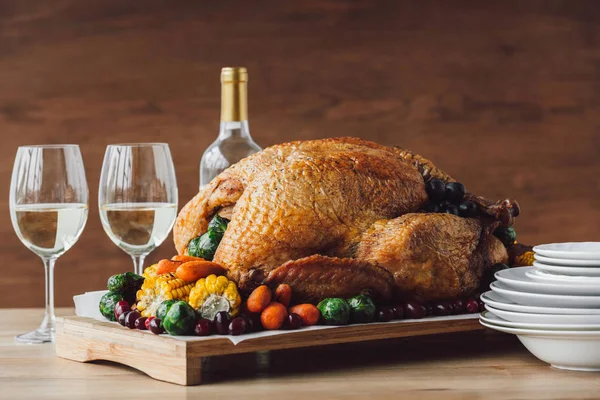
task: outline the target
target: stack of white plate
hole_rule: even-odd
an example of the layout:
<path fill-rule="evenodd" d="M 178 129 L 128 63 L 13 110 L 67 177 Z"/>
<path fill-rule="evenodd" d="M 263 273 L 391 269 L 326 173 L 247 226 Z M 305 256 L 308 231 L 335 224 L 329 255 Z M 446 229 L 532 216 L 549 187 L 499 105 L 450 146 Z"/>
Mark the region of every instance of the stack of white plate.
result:
<path fill-rule="evenodd" d="M 494 274 L 497 280 L 490 285 L 491 290 L 481 295 L 486 309 L 481 315 L 480 321 L 484 326 L 507 333 L 516 334 L 525 347 L 537 357 L 557 368 L 590 371 L 600 371 L 600 242 L 583 242 L 579 243 L 561 243 L 542 245 L 534 247 L 536 261 L 533 267 L 522 267 L 503 270 Z"/>

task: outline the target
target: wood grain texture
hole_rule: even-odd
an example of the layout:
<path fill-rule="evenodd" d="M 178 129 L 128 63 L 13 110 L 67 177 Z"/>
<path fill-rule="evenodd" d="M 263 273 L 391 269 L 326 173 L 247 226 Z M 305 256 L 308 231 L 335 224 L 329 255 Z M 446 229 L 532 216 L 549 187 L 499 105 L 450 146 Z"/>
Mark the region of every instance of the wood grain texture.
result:
<path fill-rule="evenodd" d="M 235 345 L 225 338 L 214 337 L 208 340 L 182 341 L 166 336 L 155 336 L 146 332 L 128 329 L 112 323 L 98 321 L 93 319 L 73 316 L 57 319 L 56 340 L 56 353 L 59 357 L 75 361 L 84 362 L 103 360 L 115 362 L 135 368 L 156 379 L 187 386 L 201 384 L 201 358 L 205 357 L 254 352 L 318 346 L 434 334 L 480 330 L 484 328 L 471 316 L 461 319 L 446 321 L 408 321 L 400 323 L 376 324 L 350 326 L 324 330 L 300 330 L 291 334 L 251 339 Z"/>
<path fill-rule="evenodd" d="M 101 228 L 96 203 L 99 173 L 106 144 L 139 141 L 168 141 L 175 159 L 181 206 L 196 193 L 198 182 L 198 166 L 201 154 L 216 136 L 219 114 L 219 69 L 226 65 L 245 65 L 249 71 L 251 133 L 262 147 L 283 141 L 347 135 L 403 146 L 430 158 L 474 192 L 492 198 L 514 197 L 520 201 L 523 212 L 516 225 L 520 241 L 531 243 L 574 240 L 600 240 L 600 160 L 600 4 L 595 1 L 512 1 L 400 2 L 389 0 L 369 2 L 327 1 L 200 2 L 189 0 L 164 1 L 74 0 L 0 0 L 0 189 L 3 278 L 0 282 L 1 306 L 40 306 L 43 302 L 43 275 L 40 261 L 20 244 L 9 222 L 8 189 L 16 147 L 23 144 L 72 142 L 81 144 L 90 188 L 90 212 L 88 224 L 79 242 L 57 262 L 56 287 L 57 305 L 70 305 L 73 294 L 102 288 L 108 275 L 132 268 L 129 258 L 112 244 Z M 175 251 L 170 240 L 148 257 L 148 263 L 170 255 Z"/>
<path fill-rule="evenodd" d="M 37 327 L 44 314 L 41 309 L 0 310 L 0 320 L 12 322 L 0 326 L 0 386 L 5 397 L 17 400 L 28 399 L 80 399 L 151 398 L 185 399 L 196 398 L 233 398 L 256 399 L 275 398 L 283 400 L 305 398 L 317 400 L 325 399 L 404 398 L 428 400 L 473 400 L 485 398 L 489 400 L 586 399 L 598 399 L 598 375 L 552 369 L 529 354 L 514 336 L 487 331 L 467 332 L 305 348 L 214 357 L 210 357 L 202 363 L 203 385 L 191 387 L 178 386 L 151 379 L 137 370 L 106 362 L 78 363 L 56 357 L 53 345 L 14 345 L 13 336 Z M 58 309 L 58 315 L 72 315 L 73 309 Z"/>

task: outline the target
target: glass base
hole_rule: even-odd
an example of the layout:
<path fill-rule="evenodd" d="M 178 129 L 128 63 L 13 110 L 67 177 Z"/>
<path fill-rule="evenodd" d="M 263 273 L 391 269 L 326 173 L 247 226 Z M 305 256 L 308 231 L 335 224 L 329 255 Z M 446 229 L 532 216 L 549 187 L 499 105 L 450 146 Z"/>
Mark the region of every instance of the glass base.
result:
<path fill-rule="evenodd" d="M 50 328 L 39 328 L 30 332 L 15 336 L 15 342 L 19 343 L 28 344 L 40 344 L 45 343 L 54 342 L 54 330 Z"/>

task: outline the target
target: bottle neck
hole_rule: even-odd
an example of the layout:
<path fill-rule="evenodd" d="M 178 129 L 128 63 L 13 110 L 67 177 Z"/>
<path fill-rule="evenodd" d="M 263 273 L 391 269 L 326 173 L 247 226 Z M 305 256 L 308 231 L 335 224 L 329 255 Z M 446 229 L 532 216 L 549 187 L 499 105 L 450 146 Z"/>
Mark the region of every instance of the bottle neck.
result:
<path fill-rule="evenodd" d="M 247 119 L 242 121 L 220 121 L 219 139 L 222 140 L 232 138 L 251 138 Z"/>
<path fill-rule="evenodd" d="M 248 121 L 247 89 L 247 81 L 227 81 L 221 83 L 221 123 L 225 122 Z"/>

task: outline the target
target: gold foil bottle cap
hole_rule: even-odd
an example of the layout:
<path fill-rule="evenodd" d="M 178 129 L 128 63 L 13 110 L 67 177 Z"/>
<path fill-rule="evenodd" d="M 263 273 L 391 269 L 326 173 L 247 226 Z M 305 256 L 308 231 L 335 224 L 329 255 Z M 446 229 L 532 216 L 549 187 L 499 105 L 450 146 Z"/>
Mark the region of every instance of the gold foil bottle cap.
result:
<path fill-rule="evenodd" d="M 236 82 L 248 82 L 248 75 L 246 67 L 224 67 L 221 71 L 221 83 Z"/>

